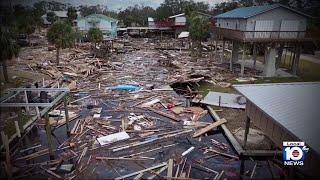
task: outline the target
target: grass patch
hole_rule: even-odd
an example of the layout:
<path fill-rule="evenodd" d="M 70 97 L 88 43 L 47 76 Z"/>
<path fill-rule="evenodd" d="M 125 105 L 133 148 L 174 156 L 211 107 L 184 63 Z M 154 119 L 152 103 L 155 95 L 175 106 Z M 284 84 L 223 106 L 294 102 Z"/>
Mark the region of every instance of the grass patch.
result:
<path fill-rule="evenodd" d="M 16 128 L 15 127 L 14 120 L 9 120 L 11 121 L 7 121 L 6 124 L 4 131 L 8 136 L 9 139 L 13 134 L 17 133 L 16 132 Z M 23 124 L 21 125 L 24 125 L 29 121 L 32 116 L 24 114 L 23 112 L 21 115 L 21 122 L 18 122 Z"/>
<path fill-rule="evenodd" d="M 304 59 L 300 59 L 299 66 L 298 76 L 304 81 L 319 81 L 320 79 L 320 64 L 309 61 Z M 288 55 L 284 55 L 284 57 L 281 62 L 280 67 L 288 69 L 290 69 L 291 65 L 290 56 Z"/>
<path fill-rule="evenodd" d="M 211 91 L 227 93 L 235 93 L 236 91 L 231 87 L 226 88 L 219 86 L 215 85 L 205 82 L 201 82 L 198 84 L 201 86 L 197 88 L 198 92 L 199 90 L 203 96 L 205 96 Z"/>

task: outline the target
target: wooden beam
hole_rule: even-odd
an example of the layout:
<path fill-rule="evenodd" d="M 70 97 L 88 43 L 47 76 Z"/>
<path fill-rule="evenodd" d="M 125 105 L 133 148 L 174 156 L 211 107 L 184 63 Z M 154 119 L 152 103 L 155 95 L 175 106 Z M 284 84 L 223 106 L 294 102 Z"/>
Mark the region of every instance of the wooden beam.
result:
<path fill-rule="evenodd" d="M 227 122 L 227 120 L 223 118 L 219 120 L 218 120 L 215 122 L 211 124 L 206 127 L 199 130 L 195 132 L 193 136 L 194 138 L 202 135 L 203 134 L 204 134 L 216 127 L 222 124 Z"/>
<path fill-rule="evenodd" d="M 53 160 L 54 158 L 54 154 L 52 140 L 51 132 L 51 128 L 49 120 L 49 116 L 47 112 L 45 115 L 45 126 L 47 137 L 48 148 L 49 150 L 50 160 Z"/>
<path fill-rule="evenodd" d="M 64 99 L 64 103 L 65 117 L 66 121 L 65 125 L 66 123 L 66 128 L 67 136 L 70 137 L 69 121 L 69 117 L 68 108 L 67 99 L 65 95 Z"/>
<path fill-rule="evenodd" d="M 233 147 L 236 151 L 238 155 L 242 155 L 240 154 L 244 151 L 242 147 L 224 123 L 223 125 L 222 123 L 221 127 L 224 133 L 227 137 L 228 139 L 231 143 Z M 210 115 L 216 120 L 220 120 L 220 118 L 218 114 L 209 106 L 208 105 L 206 106 L 208 110 Z"/>
<path fill-rule="evenodd" d="M 247 140 L 248 132 L 249 134 L 250 123 L 250 119 L 248 116 L 246 119 L 245 131 L 244 138 L 244 149 L 246 149 Z"/>
<path fill-rule="evenodd" d="M 5 150 L 6 159 L 5 166 L 6 166 L 5 170 L 6 168 L 7 177 L 8 179 L 12 179 L 12 171 L 11 166 L 10 151 L 9 147 L 8 136 L 3 132 L 5 131 L 1 131 L 2 142 L 4 145 L 6 152 Z"/>
<path fill-rule="evenodd" d="M 174 116 L 161 111 L 156 110 L 151 108 L 148 109 L 153 112 L 162 116 L 166 117 L 175 121 L 180 121 L 180 119 L 179 119 Z"/>
<path fill-rule="evenodd" d="M 170 180 L 171 178 L 169 177 L 172 177 L 173 173 L 173 159 L 169 159 L 168 166 L 167 176 L 168 178 L 166 179 Z"/>
<path fill-rule="evenodd" d="M 162 167 L 167 165 L 167 162 L 163 162 L 163 163 L 153 166 L 149 168 L 148 168 L 138 171 L 122 176 L 115 178 L 115 180 L 119 180 L 131 177 L 139 174 L 142 173 L 155 169 Z"/>

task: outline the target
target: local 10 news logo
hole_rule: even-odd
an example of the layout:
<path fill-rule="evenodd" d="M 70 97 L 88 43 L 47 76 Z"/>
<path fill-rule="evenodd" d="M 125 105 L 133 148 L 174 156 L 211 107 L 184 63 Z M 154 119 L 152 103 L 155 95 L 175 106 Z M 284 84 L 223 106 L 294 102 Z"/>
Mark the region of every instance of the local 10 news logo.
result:
<path fill-rule="evenodd" d="M 284 165 L 296 166 L 300 166 L 304 165 L 304 161 L 306 153 L 310 150 L 306 147 L 304 142 L 283 142 L 283 161 Z"/>

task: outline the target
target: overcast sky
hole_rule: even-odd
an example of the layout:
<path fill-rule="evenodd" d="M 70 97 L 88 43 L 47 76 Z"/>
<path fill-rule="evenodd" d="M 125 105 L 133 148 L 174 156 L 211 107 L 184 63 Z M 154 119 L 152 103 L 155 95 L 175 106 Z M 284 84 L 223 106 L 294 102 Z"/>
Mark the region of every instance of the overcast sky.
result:
<path fill-rule="evenodd" d="M 85 5 L 95 5 L 99 4 L 104 6 L 105 4 L 108 8 L 109 9 L 113 10 L 124 9 L 128 7 L 128 6 L 132 6 L 136 4 L 147 6 L 150 6 L 154 8 L 156 8 L 165 0 L 55 0 L 56 2 L 67 3 L 68 3 L 74 6 Z M 43 0 L 1 0 L 1 4 L 8 4 L 9 1 L 12 1 L 14 5 L 15 4 L 20 4 L 27 5 L 31 6 L 33 3 L 38 2 Z M 227 0 L 193 0 L 197 2 L 201 1 L 209 3 L 212 6 L 216 4 Z M 46 0 L 49 1 L 53 1 L 51 0 Z"/>

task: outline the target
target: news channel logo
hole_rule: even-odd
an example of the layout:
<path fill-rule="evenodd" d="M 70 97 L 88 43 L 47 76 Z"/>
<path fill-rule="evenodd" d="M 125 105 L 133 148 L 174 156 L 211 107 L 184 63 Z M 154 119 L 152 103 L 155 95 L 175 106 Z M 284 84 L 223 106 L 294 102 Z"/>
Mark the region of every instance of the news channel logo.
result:
<path fill-rule="evenodd" d="M 283 142 L 283 161 L 284 165 L 293 166 L 303 166 L 304 164 L 305 156 L 308 151 L 309 151 L 309 148 L 306 147 L 304 142 Z"/>

